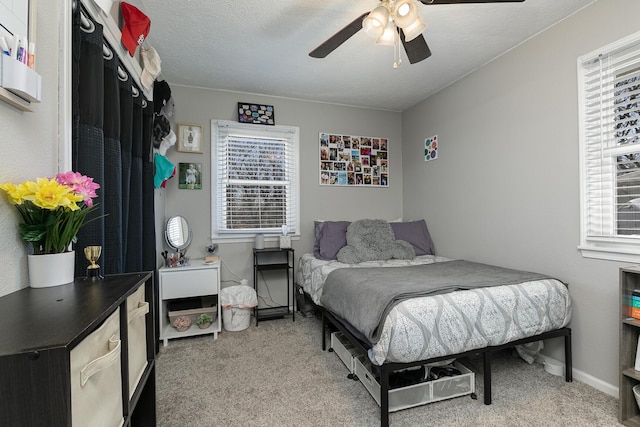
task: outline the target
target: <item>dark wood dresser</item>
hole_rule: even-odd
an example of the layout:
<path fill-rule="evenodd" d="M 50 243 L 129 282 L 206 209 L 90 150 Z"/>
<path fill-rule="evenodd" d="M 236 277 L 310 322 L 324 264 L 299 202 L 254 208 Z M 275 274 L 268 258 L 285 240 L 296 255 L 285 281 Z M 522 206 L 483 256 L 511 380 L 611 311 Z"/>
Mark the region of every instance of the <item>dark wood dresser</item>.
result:
<path fill-rule="evenodd" d="M 95 281 L 80 279 L 71 284 L 48 288 L 25 288 L 0 298 L 0 388 L 2 395 L 0 402 L 0 425 L 9 427 L 18 426 L 130 426 L 156 426 L 155 351 L 153 273 L 147 272 L 107 276 Z"/>

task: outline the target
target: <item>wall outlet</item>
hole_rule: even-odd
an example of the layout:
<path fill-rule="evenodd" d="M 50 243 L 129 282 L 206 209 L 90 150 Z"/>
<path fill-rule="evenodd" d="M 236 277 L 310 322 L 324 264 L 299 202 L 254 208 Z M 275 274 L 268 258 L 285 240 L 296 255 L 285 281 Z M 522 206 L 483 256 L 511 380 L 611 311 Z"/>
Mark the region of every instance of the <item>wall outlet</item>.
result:
<path fill-rule="evenodd" d="M 246 286 L 248 285 L 248 280 L 246 279 L 241 279 L 241 285 Z"/>

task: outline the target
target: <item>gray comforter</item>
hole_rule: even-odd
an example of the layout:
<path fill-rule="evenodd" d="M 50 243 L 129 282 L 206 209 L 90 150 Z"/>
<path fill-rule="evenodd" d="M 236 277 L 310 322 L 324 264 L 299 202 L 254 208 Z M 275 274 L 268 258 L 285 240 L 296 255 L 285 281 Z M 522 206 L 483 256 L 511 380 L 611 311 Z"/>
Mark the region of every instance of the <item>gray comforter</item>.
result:
<path fill-rule="evenodd" d="M 549 277 L 541 274 L 509 269 L 461 260 L 456 260 L 431 264 L 397 268 L 365 268 L 355 269 L 345 268 L 332 271 L 325 282 L 321 300 L 321 305 L 344 319 L 357 329 L 374 345 L 380 337 L 383 322 L 390 310 L 401 301 L 417 297 L 436 295 L 453 291 L 505 285 L 511 285 L 536 280 L 549 279 Z"/>

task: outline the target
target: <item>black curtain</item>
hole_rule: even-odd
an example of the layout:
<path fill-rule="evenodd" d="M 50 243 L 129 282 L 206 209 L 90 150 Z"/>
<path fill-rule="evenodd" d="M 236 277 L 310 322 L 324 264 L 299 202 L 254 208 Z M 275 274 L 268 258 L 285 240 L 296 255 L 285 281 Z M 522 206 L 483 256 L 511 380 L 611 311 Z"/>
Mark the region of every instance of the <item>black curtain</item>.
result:
<path fill-rule="evenodd" d="M 81 229 L 76 244 L 76 276 L 85 276 L 87 263 L 82 249 L 88 245 L 101 245 L 103 249 L 99 262 L 103 274 L 111 274 L 155 270 L 155 240 L 152 147 L 153 105 L 145 99 L 142 92 L 122 65 L 114 51 L 103 38 L 103 28 L 78 6 L 73 13 L 73 147 L 72 152 L 73 170 L 94 178 L 101 186 L 96 201 L 100 205 L 90 218 L 100 218 L 90 222 Z"/>

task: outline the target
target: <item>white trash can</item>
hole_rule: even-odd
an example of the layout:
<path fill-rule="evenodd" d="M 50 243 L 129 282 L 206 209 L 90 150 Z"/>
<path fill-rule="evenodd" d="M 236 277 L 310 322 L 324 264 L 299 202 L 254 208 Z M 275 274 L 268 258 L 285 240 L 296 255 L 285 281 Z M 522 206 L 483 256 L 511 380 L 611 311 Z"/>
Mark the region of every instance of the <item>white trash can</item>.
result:
<path fill-rule="evenodd" d="M 220 297 L 221 301 L 223 326 L 226 331 L 241 331 L 249 328 L 251 317 L 251 313 L 254 307 L 258 305 L 257 296 L 255 290 L 249 286 L 239 285 L 221 289 Z"/>

